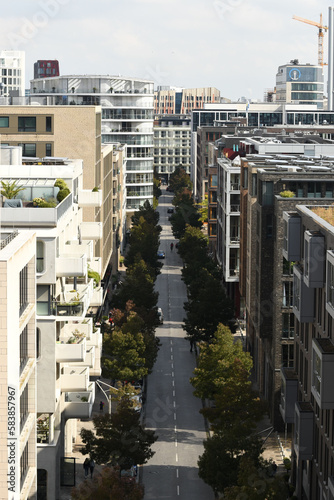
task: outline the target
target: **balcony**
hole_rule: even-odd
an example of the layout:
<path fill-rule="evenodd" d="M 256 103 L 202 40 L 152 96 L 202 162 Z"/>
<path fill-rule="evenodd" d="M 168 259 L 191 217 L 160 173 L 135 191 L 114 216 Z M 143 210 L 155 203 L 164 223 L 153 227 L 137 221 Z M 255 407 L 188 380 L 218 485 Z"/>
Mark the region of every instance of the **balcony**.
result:
<path fill-rule="evenodd" d="M 1 208 L 1 222 L 2 226 L 11 226 L 44 227 L 56 227 L 62 217 L 72 208 L 73 202 L 73 195 L 71 192 L 65 199 L 54 208 L 30 207 L 18 207 L 14 208 L 4 207 Z"/>
<path fill-rule="evenodd" d="M 91 269 L 91 270 L 97 272 L 101 277 L 102 269 L 102 258 L 100 257 L 95 257 L 90 261 L 89 265 Z"/>
<path fill-rule="evenodd" d="M 60 387 L 62 392 L 69 391 L 87 391 L 89 386 L 89 378 L 90 372 L 88 367 L 64 366 L 61 371 L 60 382 Z"/>
<path fill-rule="evenodd" d="M 296 373 L 292 369 L 281 369 L 281 400 L 279 408 L 283 419 L 284 423 L 288 424 L 290 423 L 294 423 L 295 411 L 295 405 L 297 401 L 298 397 L 298 378 Z"/>
<path fill-rule="evenodd" d="M 70 337 L 66 339 L 65 337 L 60 337 L 56 344 L 56 361 L 59 363 L 75 362 L 76 363 L 82 362 L 85 360 L 86 352 L 86 338 L 77 339 L 74 337 Z"/>
<path fill-rule="evenodd" d="M 88 261 L 93 261 L 94 249 L 93 241 L 89 240 L 80 242 L 76 240 L 74 241 L 68 241 L 65 246 L 65 253 L 71 254 L 73 256 L 80 256 L 83 254 L 87 255 L 86 256 Z"/>
<path fill-rule="evenodd" d="M 313 231 L 306 231 L 304 235 L 304 281 L 307 286 L 311 288 L 321 288 L 324 286 L 325 268 L 325 258 L 324 237 L 321 233 Z"/>
<path fill-rule="evenodd" d="M 74 277 L 87 276 L 87 256 L 84 254 L 76 256 L 71 254 L 62 254 L 60 257 L 56 258 L 56 277 Z"/>
<path fill-rule="evenodd" d="M 82 419 L 91 417 L 93 405 L 95 397 L 95 383 L 91 382 L 89 386 L 87 391 L 70 391 L 64 393 L 64 414 L 65 418 L 73 418 Z"/>
<path fill-rule="evenodd" d="M 86 345 L 86 351 L 84 361 L 76 363 L 78 364 L 76 365 L 80 367 L 83 366 L 91 368 L 94 368 L 95 364 L 95 346 L 90 346 Z"/>
<path fill-rule="evenodd" d="M 295 406 L 295 422 L 294 433 L 295 431 L 294 440 L 294 450 L 299 460 L 311 460 L 313 457 L 313 438 L 314 416 L 313 409 L 310 403 L 302 402 L 297 402 Z"/>
<path fill-rule="evenodd" d="M 98 307 L 102 305 L 103 301 L 103 288 L 99 286 L 93 289 L 93 292 L 90 303 L 90 306 L 96 306 Z"/>
<path fill-rule="evenodd" d="M 283 245 L 283 256 L 286 260 L 291 261 L 299 261 L 301 256 L 300 255 L 301 233 L 301 219 L 299 215 L 295 213 L 283 212 L 283 224 L 284 228 Z"/>
<path fill-rule="evenodd" d="M 327 338 L 318 338 L 312 340 L 312 352 L 311 385 L 311 392 L 320 408 L 325 410 L 334 409 L 334 388 L 333 384 L 334 370 L 334 345 L 331 339 Z"/>
<path fill-rule="evenodd" d="M 78 195 L 78 205 L 81 207 L 101 207 L 102 205 L 102 191 L 83 190 L 79 190 Z"/>
<path fill-rule="evenodd" d="M 56 317 L 57 320 L 66 321 L 73 321 L 75 317 L 84 319 L 90 303 L 93 292 L 93 280 L 90 280 L 87 285 L 77 285 L 77 289 L 73 291 L 72 285 L 65 285 L 65 290 L 61 297 L 59 295 L 58 299 L 53 301 L 53 313 Z"/>
<path fill-rule="evenodd" d="M 293 289 L 293 311 L 299 322 L 312 322 L 314 318 L 314 288 L 310 288 L 305 284 L 302 271 L 300 267 L 294 264 L 293 270 L 294 274 Z"/>
<path fill-rule="evenodd" d="M 83 222 L 80 224 L 81 236 L 83 240 L 97 240 L 102 238 L 102 223 L 100 222 Z"/>

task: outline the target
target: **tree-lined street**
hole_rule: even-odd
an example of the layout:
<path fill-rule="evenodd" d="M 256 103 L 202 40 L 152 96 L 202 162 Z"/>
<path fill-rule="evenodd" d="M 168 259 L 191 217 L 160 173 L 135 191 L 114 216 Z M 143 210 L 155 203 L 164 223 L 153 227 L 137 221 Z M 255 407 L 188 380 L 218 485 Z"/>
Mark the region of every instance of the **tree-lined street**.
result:
<path fill-rule="evenodd" d="M 163 267 L 156 281 L 156 289 L 159 293 L 158 306 L 162 308 L 164 315 L 164 323 L 155 331 L 162 344 L 152 374 L 148 375 L 145 415 L 146 427 L 157 431 L 158 440 L 152 447 L 156 454 L 143 469 L 143 483 L 145 487 L 145 499 L 149 500 L 181 498 L 185 500 L 213 499 L 213 490 L 199 478 L 197 472 L 197 463 L 199 455 L 203 453 L 203 441 L 206 437 L 204 420 L 200 413 L 201 401 L 195 397 L 189 380 L 196 365 L 195 353 L 190 353 L 190 344 L 185 338 L 185 333 L 181 326 L 185 315 L 183 304 L 187 299 L 185 286 L 181 278 L 182 261 L 175 248 L 171 251 L 170 244 L 175 242 L 168 219 L 167 208 L 171 206 L 172 195 L 164 190 L 159 200 L 160 225 L 162 226 L 160 249 L 166 253 Z"/>

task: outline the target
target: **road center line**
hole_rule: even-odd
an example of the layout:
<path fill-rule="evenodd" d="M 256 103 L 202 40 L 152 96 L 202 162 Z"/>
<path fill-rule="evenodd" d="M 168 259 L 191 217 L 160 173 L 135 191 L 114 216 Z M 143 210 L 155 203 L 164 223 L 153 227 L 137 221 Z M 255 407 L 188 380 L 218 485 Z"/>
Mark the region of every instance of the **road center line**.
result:
<path fill-rule="evenodd" d="M 176 477 L 179 478 L 179 469 L 176 469 Z"/>
<path fill-rule="evenodd" d="M 176 462 L 178 462 L 178 454 L 176 452 Z"/>
<path fill-rule="evenodd" d="M 174 411 L 174 420 L 176 420 L 176 413 Z"/>
<path fill-rule="evenodd" d="M 179 497 L 180 493 L 179 484 L 178 486 L 177 484 L 177 494 Z"/>
<path fill-rule="evenodd" d="M 174 370 L 172 373 L 172 377 L 174 378 Z M 173 366 L 172 367 L 173 369 Z"/>
<path fill-rule="evenodd" d="M 173 397 L 175 397 L 175 390 L 173 390 Z"/>

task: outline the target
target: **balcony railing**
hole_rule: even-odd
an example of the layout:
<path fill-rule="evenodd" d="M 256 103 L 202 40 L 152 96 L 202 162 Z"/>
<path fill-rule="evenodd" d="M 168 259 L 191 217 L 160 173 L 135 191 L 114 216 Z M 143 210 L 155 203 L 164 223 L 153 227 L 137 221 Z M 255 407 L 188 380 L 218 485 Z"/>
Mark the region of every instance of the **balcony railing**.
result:
<path fill-rule="evenodd" d="M 240 212 L 240 204 L 234 204 L 230 206 L 230 211 L 234 213 Z"/>
<path fill-rule="evenodd" d="M 68 392 L 64 393 L 64 414 L 66 418 L 90 418 L 91 416 L 94 401 L 95 397 L 95 383 L 91 382 L 88 388 L 88 391 Z"/>
<path fill-rule="evenodd" d="M 71 192 L 65 199 L 54 208 L 30 207 L 15 207 L 17 208 L 2 207 L 1 212 L 1 224 L 4 226 L 20 225 L 27 226 L 37 226 L 56 227 L 58 223 L 63 216 L 73 205 L 73 195 Z"/>

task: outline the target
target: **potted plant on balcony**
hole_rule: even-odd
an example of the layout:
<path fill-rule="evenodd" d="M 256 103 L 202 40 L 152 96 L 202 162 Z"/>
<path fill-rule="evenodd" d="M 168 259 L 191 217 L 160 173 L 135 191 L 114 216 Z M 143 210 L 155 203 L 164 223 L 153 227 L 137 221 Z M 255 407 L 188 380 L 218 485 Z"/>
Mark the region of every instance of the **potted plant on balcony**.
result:
<path fill-rule="evenodd" d="M 12 199 L 16 198 L 17 194 L 20 192 L 25 190 L 25 187 L 17 185 L 17 181 L 9 182 L 11 181 L 5 181 L 1 180 L 2 189 L 1 190 L 1 195 L 6 197 L 8 199 Z"/>

